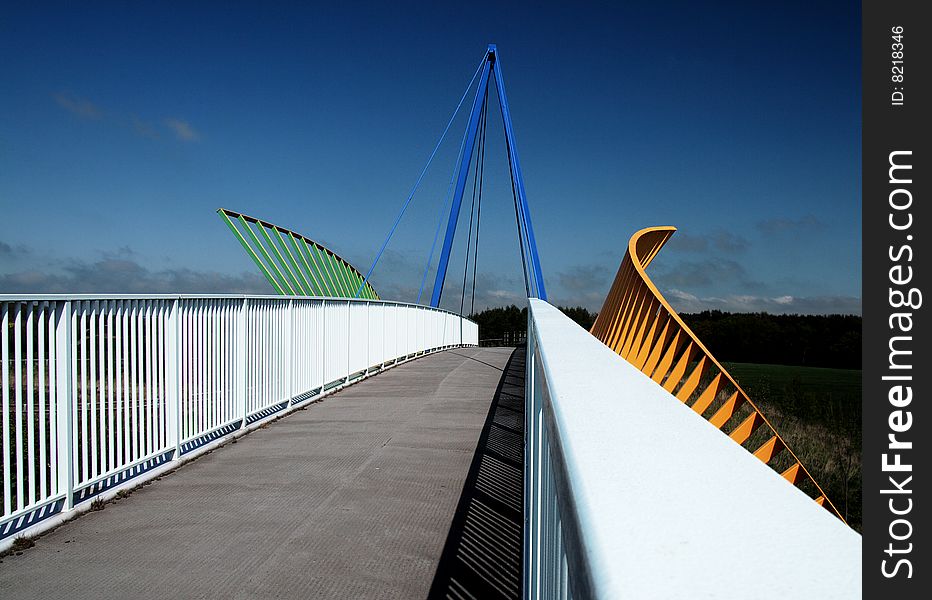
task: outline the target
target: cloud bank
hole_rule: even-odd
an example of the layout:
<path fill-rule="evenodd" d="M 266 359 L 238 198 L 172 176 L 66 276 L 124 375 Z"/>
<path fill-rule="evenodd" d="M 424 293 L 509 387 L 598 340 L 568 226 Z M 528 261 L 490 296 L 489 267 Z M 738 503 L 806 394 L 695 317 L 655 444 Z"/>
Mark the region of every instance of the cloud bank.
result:
<path fill-rule="evenodd" d="M 774 297 L 747 295 L 736 295 L 700 297 L 678 289 L 664 290 L 665 299 L 679 312 L 692 313 L 707 310 L 719 310 L 731 312 L 766 312 L 774 314 L 862 314 L 861 298 L 846 296 L 817 296 L 799 297 L 787 295 Z"/>
<path fill-rule="evenodd" d="M 100 121 L 109 125 L 121 127 L 130 131 L 141 137 L 155 140 L 161 138 L 159 127 L 164 128 L 176 139 L 182 142 L 199 142 L 202 138 L 201 133 L 193 127 L 189 121 L 176 117 L 165 117 L 159 120 L 160 125 L 153 124 L 134 114 L 127 116 L 104 110 L 94 103 L 87 99 L 63 92 L 53 93 L 52 98 L 60 108 L 84 120 Z"/>
<path fill-rule="evenodd" d="M 124 247 L 113 254 L 106 254 L 95 260 L 54 259 L 42 265 L 25 266 L 4 260 L 7 264 L 0 274 L 0 293 L 30 294 L 51 293 L 69 294 L 86 293 L 119 294 L 215 294 L 226 293 L 249 294 L 270 294 L 274 291 L 264 277 L 257 273 L 246 272 L 235 274 L 179 268 L 173 269 L 151 269 L 144 266 L 132 257 L 136 254 Z M 0 241 L 0 256 L 7 256 L 17 250 Z"/>

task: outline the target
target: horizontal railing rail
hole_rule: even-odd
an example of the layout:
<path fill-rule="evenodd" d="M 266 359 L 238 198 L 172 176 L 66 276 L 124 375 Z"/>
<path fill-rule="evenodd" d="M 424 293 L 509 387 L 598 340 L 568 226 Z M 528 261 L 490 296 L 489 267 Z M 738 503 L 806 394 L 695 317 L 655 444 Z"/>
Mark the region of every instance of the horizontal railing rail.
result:
<path fill-rule="evenodd" d="M 0 295 L 0 429 L 0 550 L 17 536 L 35 533 L 58 522 L 96 498 L 140 482 L 223 441 L 227 437 L 399 362 L 441 349 L 478 343 L 478 325 L 458 315 L 431 307 L 386 301 L 276 296 L 188 296 Z"/>
<path fill-rule="evenodd" d="M 536 599 L 753 597 L 758 598 L 860 598 L 861 536 L 726 436 L 660 385 L 546 302 L 530 299 L 526 396 L 524 597 Z"/>

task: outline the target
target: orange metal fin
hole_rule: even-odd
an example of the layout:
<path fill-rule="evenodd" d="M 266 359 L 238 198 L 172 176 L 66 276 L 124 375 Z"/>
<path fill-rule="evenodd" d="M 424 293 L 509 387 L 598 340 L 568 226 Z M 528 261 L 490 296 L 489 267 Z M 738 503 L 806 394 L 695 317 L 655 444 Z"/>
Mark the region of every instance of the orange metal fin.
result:
<path fill-rule="evenodd" d="M 743 444 L 763 422 L 763 419 L 759 412 L 754 411 L 746 418 L 744 422 L 735 429 L 730 435 L 733 440 L 739 444 Z"/>
<path fill-rule="evenodd" d="M 711 383 L 705 389 L 691 408 L 697 413 L 701 415 L 710 406 L 717 396 L 723 385 L 723 377 L 721 373 L 718 373 Z"/>
<path fill-rule="evenodd" d="M 663 386 L 667 391 L 672 393 L 673 390 L 681 380 L 685 372 L 689 362 L 694 352 L 694 344 L 689 342 L 676 365 L 671 372 Z"/>
<path fill-rule="evenodd" d="M 778 436 L 775 435 L 754 452 L 754 456 L 760 459 L 762 462 L 767 463 L 775 456 L 784 449 L 784 445 Z"/>
<path fill-rule="evenodd" d="M 733 415 L 737 409 L 743 404 L 744 400 L 742 396 L 740 396 L 738 392 L 734 392 L 730 398 L 719 409 L 709 420 L 711 424 L 720 429 Z"/>
<path fill-rule="evenodd" d="M 708 364 L 707 357 L 703 355 L 699 360 L 698 363 L 689 377 L 682 387 L 678 392 L 676 397 L 682 402 L 686 402 L 699 384 L 701 379 L 707 370 Z"/>
<path fill-rule="evenodd" d="M 781 474 L 786 480 L 795 485 L 799 479 L 802 472 L 802 466 L 798 461 L 790 467 Z"/>

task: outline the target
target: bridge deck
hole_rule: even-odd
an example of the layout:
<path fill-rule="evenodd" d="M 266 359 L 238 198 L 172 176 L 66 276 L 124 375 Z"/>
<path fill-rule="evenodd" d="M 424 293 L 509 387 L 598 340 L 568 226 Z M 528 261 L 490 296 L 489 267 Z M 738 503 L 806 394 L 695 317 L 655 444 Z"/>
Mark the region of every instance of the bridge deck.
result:
<path fill-rule="evenodd" d="M 421 358 L 356 384 L 233 442 L 132 493 L 43 536 L 21 555 L 4 557 L 0 566 L 0 595 L 9 599 L 47 598 L 392 598 L 517 596 L 520 582 L 523 355 L 507 349 L 456 349 Z"/>

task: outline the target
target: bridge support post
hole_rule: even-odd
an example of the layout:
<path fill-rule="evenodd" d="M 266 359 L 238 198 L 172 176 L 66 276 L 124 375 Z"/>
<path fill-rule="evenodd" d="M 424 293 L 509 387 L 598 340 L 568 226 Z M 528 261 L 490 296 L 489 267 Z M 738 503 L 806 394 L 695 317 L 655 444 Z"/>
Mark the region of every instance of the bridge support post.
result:
<path fill-rule="evenodd" d="M 174 446 L 174 459 L 179 459 L 181 452 L 181 432 L 180 425 L 181 411 L 180 407 L 181 395 L 181 384 L 180 371 L 181 359 L 180 336 L 180 317 L 181 303 L 180 299 L 175 299 L 172 303 L 169 314 L 168 325 L 168 336 L 166 348 L 167 381 L 167 422 L 168 446 Z"/>
<path fill-rule="evenodd" d="M 246 372 L 247 318 L 246 312 L 248 305 L 248 299 L 244 299 L 238 311 L 236 322 L 236 338 L 237 342 L 235 350 L 236 355 L 235 360 L 236 369 L 235 374 L 235 393 L 236 403 L 242 410 L 242 419 L 241 428 L 246 428 L 248 413 L 247 399 L 248 401 Z"/>
<path fill-rule="evenodd" d="M 326 383 L 326 363 L 325 359 L 326 329 L 325 313 L 326 311 L 326 301 L 321 299 L 318 322 L 320 330 L 319 338 L 320 342 L 318 348 L 318 357 L 320 373 L 320 394 L 322 395 L 324 391 L 324 387 Z"/>
<path fill-rule="evenodd" d="M 53 456 L 55 462 L 58 493 L 65 492 L 65 502 L 62 510 L 66 511 L 74 508 L 73 409 L 74 398 L 72 393 L 73 387 L 72 324 L 72 301 L 56 303 L 55 322 L 55 336 L 56 388 L 55 393 L 57 458 Z"/>
<path fill-rule="evenodd" d="M 371 325 L 371 303 L 366 300 L 366 334 L 367 338 L 366 343 L 366 361 L 365 374 L 368 375 L 371 366 L 370 351 L 371 333 L 370 329 Z"/>
<path fill-rule="evenodd" d="M 346 311 L 346 326 L 345 339 L 347 340 L 346 349 L 346 370 L 345 368 L 346 376 L 344 382 L 345 385 L 350 383 L 351 369 L 351 352 L 352 348 L 351 335 L 351 329 L 352 309 L 350 301 L 345 301 Z"/>
<path fill-rule="evenodd" d="M 526 356 L 525 397 L 524 474 L 524 512 L 523 545 L 524 549 L 523 588 L 522 598 L 537 598 L 537 552 L 536 548 L 538 535 L 535 529 L 537 522 L 535 515 L 537 497 L 538 435 L 540 424 L 538 417 L 538 407 L 535 399 L 536 393 L 535 368 L 536 336 L 532 329 L 532 317 L 529 306 Z"/>
<path fill-rule="evenodd" d="M 294 372 L 294 340 L 293 331 L 295 326 L 294 309 L 294 300 L 289 298 L 288 305 L 288 325 L 284 334 L 284 356 L 280 359 L 284 361 L 285 378 L 287 389 L 288 405 L 291 405 L 295 395 Z"/>

